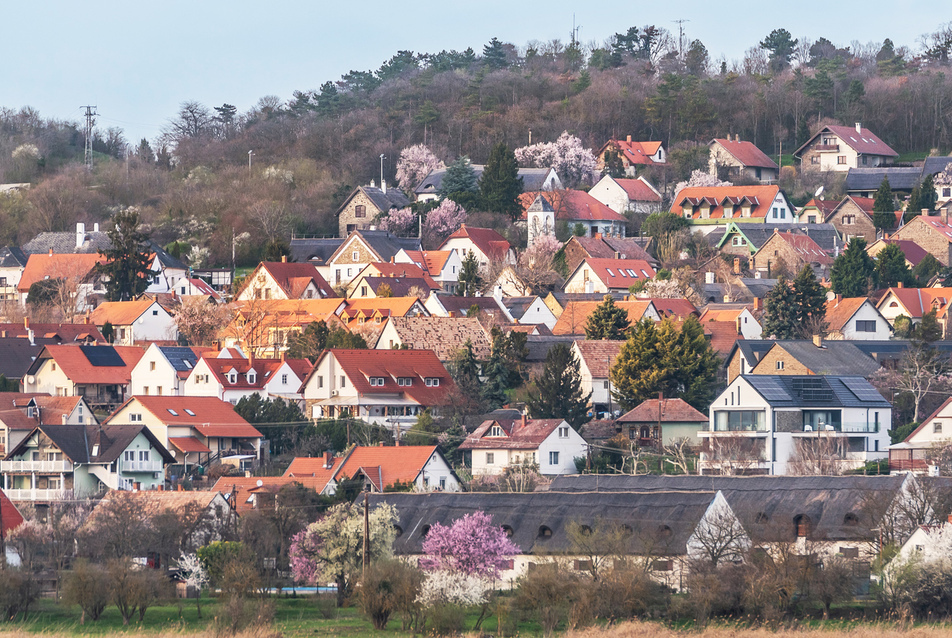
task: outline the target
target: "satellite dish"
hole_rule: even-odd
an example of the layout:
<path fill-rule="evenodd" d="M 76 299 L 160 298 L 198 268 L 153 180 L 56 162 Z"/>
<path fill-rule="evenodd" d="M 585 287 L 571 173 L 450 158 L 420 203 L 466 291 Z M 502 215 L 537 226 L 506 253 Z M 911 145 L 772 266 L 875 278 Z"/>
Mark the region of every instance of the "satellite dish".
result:
<path fill-rule="evenodd" d="M 260 478 L 256 483 L 257 487 L 261 487 L 263 486 L 263 482 Z"/>
<path fill-rule="evenodd" d="M 822 184 L 816 191 L 814 195 L 814 197 L 820 197 L 822 194 L 824 190 L 824 186 Z"/>
<path fill-rule="evenodd" d="M 35 383 L 35 376 L 33 375 L 28 375 L 26 379 L 26 380 L 28 384 L 32 384 Z"/>

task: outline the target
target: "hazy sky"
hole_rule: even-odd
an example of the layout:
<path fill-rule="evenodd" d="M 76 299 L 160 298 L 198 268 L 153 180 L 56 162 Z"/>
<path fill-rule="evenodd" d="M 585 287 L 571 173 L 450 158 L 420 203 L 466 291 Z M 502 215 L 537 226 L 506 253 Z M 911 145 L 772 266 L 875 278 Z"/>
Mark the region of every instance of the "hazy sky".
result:
<path fill-rule="evenodd" d="M 45 117 L 79 120 L 85 103 L 98 106 L 98 127 L 123 127 L 130 142 L 155 137 L 183 100 L 197 100 L 213 107 L 228 102 L 245 112 L 266 94 L 290 100 L 293 90 L 314 89 L 352 69 L 373 70 L 400 49 L 425 52 L 472 47 L 478 52 L 494 36 L 522 47 L 530 40 L 569 39 L 574 13 L 581 42 L 598 41 L 636 25 L 654 24 L 678 33 L 674 20 L 684 19 L 685 39 L 699 38 L 714 58 L 738 59 L 774 28 L 785 27 L 796 37 L 826 37 L 841 46 L 890 38 L 898 45 L 916 47 L 919 36 L 952 18 L 952 8 L 947 0 L 894 0 L 889 3 L 847 0 L 803 0 L 794 3 L 694 0 L 659 2 L 598 2 L 483 0 L 465 2 L 423 0 L 407 3 L 371 1 L 341 2 L 278 0 L 251 2 L 244 0 L 155 0 L 148 2 L 93 0 L 83 3 L 61 0 L 9 3 L 4 7 L 0 40 L 0 107 L 33 106 Z"/>

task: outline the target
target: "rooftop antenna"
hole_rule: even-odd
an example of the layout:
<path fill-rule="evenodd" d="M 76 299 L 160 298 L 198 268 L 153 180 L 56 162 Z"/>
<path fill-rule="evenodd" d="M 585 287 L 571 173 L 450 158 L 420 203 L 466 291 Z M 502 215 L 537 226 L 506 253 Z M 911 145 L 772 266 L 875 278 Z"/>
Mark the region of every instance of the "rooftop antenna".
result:
<path fill-rule="evenodd" d="M 87 105 L 79 107 L 85 109 L 85 138 L 84 161 L 87 170 L 92 170 L 93 165 L 92 152 L 92 134 L 94 123 L 94 117 L 99 114 L 95 112 L 96 105 Z"/>
<path fill-rule="evenodd" d="M 691 21 L 688 19 L 679 19 L 671 21 L 679 25 L 679 57 L 683 62 L 683 23 Z"/>

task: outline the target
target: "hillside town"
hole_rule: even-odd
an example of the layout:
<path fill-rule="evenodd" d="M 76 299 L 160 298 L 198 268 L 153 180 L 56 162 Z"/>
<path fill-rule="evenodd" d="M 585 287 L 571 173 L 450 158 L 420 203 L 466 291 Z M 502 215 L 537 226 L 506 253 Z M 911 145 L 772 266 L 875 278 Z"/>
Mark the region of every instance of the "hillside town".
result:
<path fill-rule="evenodd" d="M 8 621 L 127 627 L 234 635 L 253 627 L 278 636 L 392 631 L 405 635 L 542 635 L 631 621 L 701 629 L 711 621 L 770 628 L 803 622 L 948 622 L 952 613 L 952 125 L 947 112 L 952 23 L 923 38 L 918 49 L 878 42 L 841 48 L 776 29 L 734 64 L 655 26 L 633 27 L 583 49 L 574 24 L 570 42 L 530 43 L 524 50 L 494 38 L 482 49 L 423 54 L 401 50 L 376 71 L 353 71 L 285 101 L 270 95 L 247 113 L 185 101 L 157 138 L 129 146 L 120 129 L 96 130 L 89 105 L 85 127 L 0 108 L 0 608 Z"/>

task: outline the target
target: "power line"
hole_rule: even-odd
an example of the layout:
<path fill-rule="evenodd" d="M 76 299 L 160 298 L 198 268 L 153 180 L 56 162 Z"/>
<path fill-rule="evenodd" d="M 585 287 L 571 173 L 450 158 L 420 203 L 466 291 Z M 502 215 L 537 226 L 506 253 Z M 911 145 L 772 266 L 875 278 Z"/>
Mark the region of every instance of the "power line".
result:
<path fill-rule="evenodd" d="M 92 134 L 94 123 L 94 117 L 99 114 L 95 113 L 96 105 L 86 105 L 78 108 L 85 108 L 85 143 L 84 162 L 87 170 L 92 170 Z"/>

